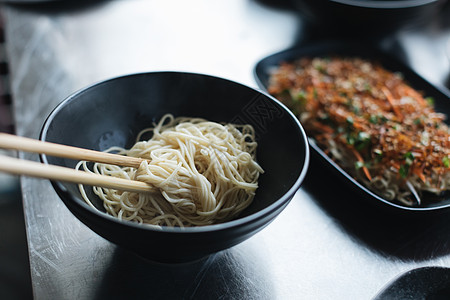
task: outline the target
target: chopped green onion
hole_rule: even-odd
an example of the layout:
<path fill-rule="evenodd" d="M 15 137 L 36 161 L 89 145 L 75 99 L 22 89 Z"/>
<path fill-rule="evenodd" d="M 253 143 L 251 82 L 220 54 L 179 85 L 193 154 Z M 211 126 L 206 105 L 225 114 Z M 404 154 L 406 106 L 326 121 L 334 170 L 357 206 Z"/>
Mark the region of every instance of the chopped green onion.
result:
<path fill-rule="evenodd" d="M 318 97 L 318 93 L 316 89 L 314 87 L 313 92 L 313 96 L 316 100 Z"/>
<path fill-rule="evenodd" d="M 296 101 L 302 101 L 306 100 L 306 92 L 302 90 L 299 91 L 294 95 L 293 100 Z"/>
<path fill-rule="evenodd" d="M 375 149 L 372 151 L 376 154 L 375 158 L 375 162 L 379 163 L 380 162 L 381 162 L 383 155 L 383 154 L 382 150 L 378 149 Z"/>
<path fill-rule="evenodd" d="M 405 157 L 405 161 L 407 165 L 411 165 L 413 163 L 414 159 L 414 154 L 413 156 L 412 152 L 407 152 L 404 157 Z"/>
<path fill-rule="evenodd" d="M 442 160 L 445 167 L 449 168 L 450 166 L 450 158 L 448 156 L 444 156 Z"/>
<path fill-rule="evenodd" d="M 364 163 L 360 161 L 356 161 L 355 164 L 355 168 L 358 169 L 362 168 L 364 165 Z"/>
<path fill-rule="evenodd" d="M 377 124 L 378 122 L 378 117 L 374 115 L 370 115 L 369 120 L 369 122 L 373 124 Z"/>
<path fill-rule="evenodd" d="M 349 134 L 348 133 L 346 139 L 348 144 L 350 145 L 354 145 L 356 140 L 354 136 L 355 135 Z"/>
<path fill-rule="evenodd" d="M 354 123 L 354 122 L 353 118 L 349 117 L 347 117 L 346 121 L 349 125 L 353 125 Z"/>
<path fill-rule="evenodd" d="M 406 178 L 408 174 L 409 170 L 409 165 L 401 165 L 399 171 L 399 173 L 402 178 Z"/>
<path fill-rule="evenodd" d="M 356 148 L 357 150 L 361 150 L 368 146 L 369 145 L 371 141 L 371 135 L 365 132 L 359 132 L 357 136 L 356 143 Z"/>
<path fill-rule="evenodd" d="M 326 67 L 324 63 L 321 62 L 323 61 L 317 61 L 314 65 L 313 67 L 318 71 L 323 74 L 327 74 L 327 72 Z"/>
<path fill-rule="evenodd" d="M 358 133 L 358 139 L 362 141 L 369 139 L 370 139 L 370 134 L 369 134 L 366 132 L 361 131 L 361 132 Z"/>

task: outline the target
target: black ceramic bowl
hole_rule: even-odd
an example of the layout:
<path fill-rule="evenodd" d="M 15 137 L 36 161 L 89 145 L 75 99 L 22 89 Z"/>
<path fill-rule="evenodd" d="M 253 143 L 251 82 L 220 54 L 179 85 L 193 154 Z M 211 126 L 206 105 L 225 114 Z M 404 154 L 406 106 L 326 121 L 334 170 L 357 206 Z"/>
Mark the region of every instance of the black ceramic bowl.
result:
<path fill-rule="evenodd" d="M 354 36 L 372 38 L 375 36 L 390 34 L 401 29 L 422 26 L 433 21 L 439 14 L 440 10 L 447 0 L 291 0 L 300 13 L 311 23 L 319 27 L 321 31 L 348 36 Z"/>
<path fill-rule="evenodd" d="M 46 120 L 41 133 L 41 140 L 97 150 L 104 150 L 113 145 L 128 148 L 132 146 L 139 131 L 150 126 L 168 112 L 176 116 L 200 117 L 216 122 L 249 123 L 255 127 L 258 142 L 257 159 L 266 172 L 260 177 L 258 190 L 252 204 L 235 220 L 221 224 L 191 228 L 165 228 L 159 229 L 117 219 L 106 214 L 102 208 L 101 200 L 91 195 L 98 210 L 90 208 L 82 199 L 75 184 L 52 181 L 52 185 L 69 210 L 80 220 L 99 235 L 150 260 L 162 262 L 184 262 L 194 260 L 235 245 L 247 239 L 265 227 L 287 206 L 304 179 L 309 163 L 309 150 L 306 136 L 299 122 L 285 107 L 272 97 L 244 85 L 228 80 L 201 74 L 170 72 L 156 72 L 130 75 L 116 78 L 93 85 L 75 93 L 58 105 Z M 74 168 L 76 161 L 42 155 L 41 160 L 46 163 Z"/>

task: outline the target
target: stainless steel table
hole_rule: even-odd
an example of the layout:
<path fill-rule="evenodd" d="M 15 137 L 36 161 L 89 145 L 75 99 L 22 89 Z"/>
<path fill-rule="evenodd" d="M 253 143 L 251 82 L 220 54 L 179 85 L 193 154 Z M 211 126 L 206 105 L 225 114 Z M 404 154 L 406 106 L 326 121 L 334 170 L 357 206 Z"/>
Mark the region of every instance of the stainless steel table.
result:
<path fill-rule="evenodd" d="M 371 299 L 391 280 L 405 271 L 424 266 L 450 266 L 450 218 L 424 217 L 414 221 L 379 214 L 365 206 L 363 199 L 354 199 L 324 174 L 312 169 L 305 182 L 285 211 L 264 230 L 242 244 L 193 263 L 178 265 L 164 265 L 145 261 L 99 237 L 76 219 L 63 205 L 47 180 L 21 177 L 33 289 L 35 299 L 171 298 L 234 299 Z M 17 134 L 37 138 L 44 119 L 58 103 L 71 93 L 85 86 L 116 75 L 157 70 L 179 70 L 212 74 L 256 86 L 252 73 L 254 64 L 263 57 L 301 42 L 305 25 L 294 11 L 249 0 L 215 1 L 202 0 L 180 1 L 127 0 L 123 1 L 99 1 L 65 4 L 63 0 L 43 5 L 20 6 L 3 5 Z M 436 21 L 424 30 L 404 32 L 381 41 L 385 48 L 390 49 L 433 83 L 444 84 L 450 69 L 444 46 L 450 35 L 449 25 Z M 37 155 L 19 153 L 21 158 L 38 160 Z"/>

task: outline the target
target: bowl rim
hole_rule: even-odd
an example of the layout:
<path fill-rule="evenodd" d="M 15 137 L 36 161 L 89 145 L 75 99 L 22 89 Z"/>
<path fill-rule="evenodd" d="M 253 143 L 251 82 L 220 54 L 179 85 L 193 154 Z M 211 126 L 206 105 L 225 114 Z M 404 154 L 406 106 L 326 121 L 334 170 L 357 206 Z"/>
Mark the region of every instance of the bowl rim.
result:
<path fill-rule="evenodd" d="M 46 141 L 48 130 L 57 113 L 80 95 L 91 89 L 103 84 L 132 77 L 151 76 L 155 76 L 163 74 L 175 74 L 189 76 L 197 76 L 211 78 L 214 80 L 219 80 L 250 89 L 264 96 L 282 109 L 287 113 L 297 126 L 303 143 L 304 152 L 303 165 L 301 171 L 296 180 L 284 194 L 268 206 L 263 209 L 244 217 L 239 217 L 236 219 L 222 223 L 195 227 L 163 227 L 147 224 L 139 224 L 131 221 L 121 220 L 111 215 L 93 208 L 88 205 L 83 199 L 75 197 L 58 181 L 50 180 L 51 183 L 55 190 L 60 190 L 68 195 L 71 203 L 92 215 L 94 215 L 108 222 L 118 223 L 116 225 L 142 230 L 155 232 L 184 233 L 204 233 L 222 231 L 237 227 L 254 222 L 270 214 L 289 202 L 301 186 L 307 173 L 310 161 L 310 151 L 307 137 L 302 125 L 290 110 L 285 105 L 275 98 L 264 91 L 236 81 L 219 76 L 195 72 L 179 71 L 151 71 L 147 72 L 139 72 L 116 76 L 95 82 L 80 89 L 72 93 L 56 105 L 46 118 L 40 131 L 39 140 Z M 45 154 L 39 154 L 40 160 L 45 164 L 49 164 Z M 63 200 L 58 194 L 58 197 L 66 204 L 67 200 Z"/>
<path fill-rule="evenodd" d="M 339 4 L 357 7 L 373 9 L 397 9 L 410 8 L 417 7 L 434 3 L 440 2 L 443 0 L 363 0 L 328 0 L 332 2 Z"/>

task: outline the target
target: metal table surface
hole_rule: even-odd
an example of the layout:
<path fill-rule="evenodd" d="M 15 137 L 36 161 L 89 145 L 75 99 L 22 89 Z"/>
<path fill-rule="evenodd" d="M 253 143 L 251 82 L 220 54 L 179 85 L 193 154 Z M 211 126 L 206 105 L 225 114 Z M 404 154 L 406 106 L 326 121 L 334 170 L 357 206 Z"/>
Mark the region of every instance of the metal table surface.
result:
<path fill-rule="evenodd" d="M 433 216 L 410 220 L 406 218 L 381 214 L 365 206 L 362 199 L 353 199 L 326 175 L 312 167 L 305 182 L 288 206 L 274 222 L 250 239 L 234 247 L 199 261 L 180 265 L 167 265 L 148 262 L 108 242 L 91 231 L 74 217 L 62 203 L 46 179 L 21 178 L 34 299 L 169 298 L 246 299 L 372 299 L 392 279 L 409 270 L 425 266 L 450 266 L 450 221 L 448 217 Z M 73 92 L 85 86 L 117 75 L 156 70 L 179 70 L 210 74 L 257 86 L 252 74 L 255 63 L 265 56 L 300 42 L 306 26 L 294 11 L 256 1 L 210 1 L 206 0 L 170 1 L 127 0 L 123 1 L 99 1 L 65 4 L 59 1 L 40 6 L 3 5 L 16 129 L 18 135 L 37 138 L 45 118 L 58 103 Z M 449 74 L 449 63 L 444 46 L 450 35 L 449 25 L 436 21 L 421 30 L 403 32 L 382 40 L 383 44 L 430 81 L 442 85 Z M 20 158 L 38 160 L 37 155 L 20 153 Z"/>

